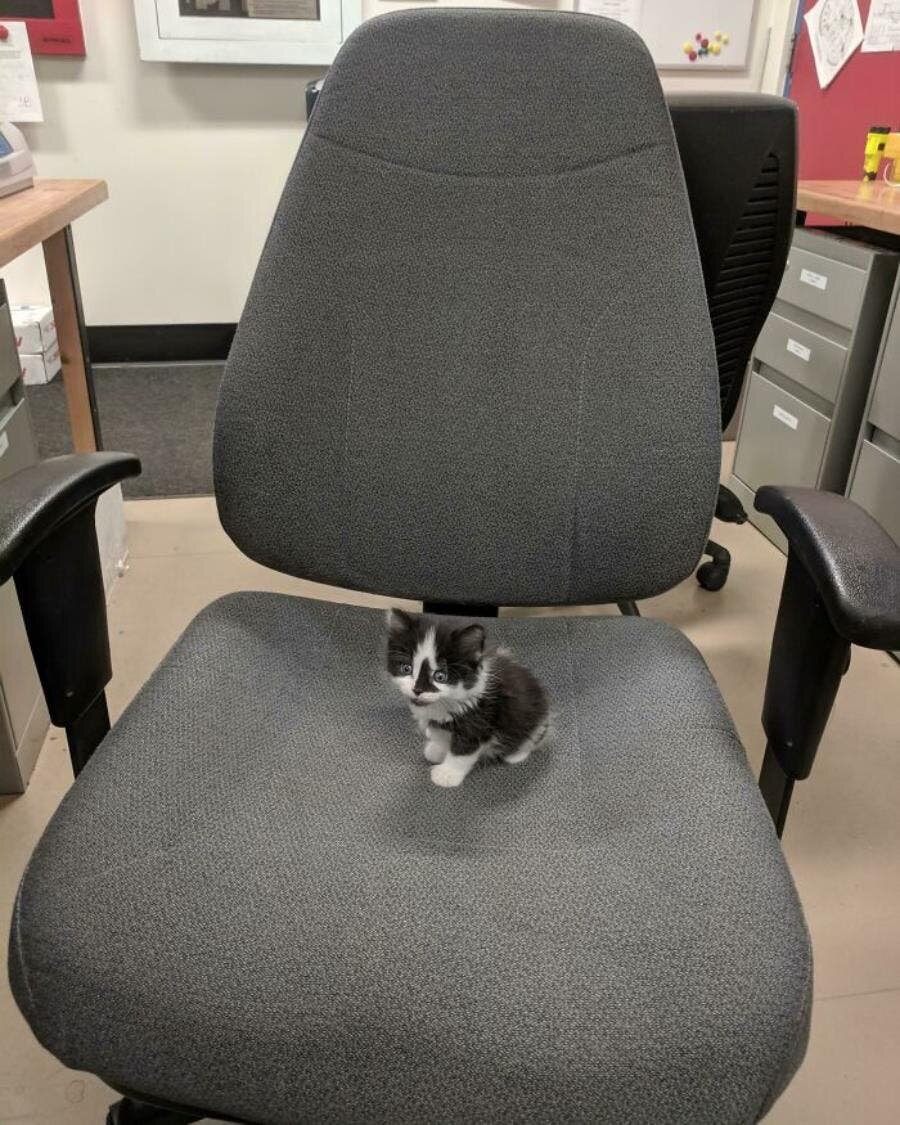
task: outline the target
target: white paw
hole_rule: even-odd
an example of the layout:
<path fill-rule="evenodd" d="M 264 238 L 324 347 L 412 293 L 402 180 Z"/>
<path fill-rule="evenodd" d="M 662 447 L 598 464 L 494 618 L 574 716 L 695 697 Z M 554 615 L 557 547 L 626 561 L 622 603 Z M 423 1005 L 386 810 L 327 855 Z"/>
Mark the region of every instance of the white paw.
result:
<path fill-rule="evenodd" d="M 441 743 L 429 741 L 425 744 L 424 751 L 424 757 L 428 762 L 437 764 L 443 762 L 447 752 L 446 747 Z"/>
<path fill-rule="evenodd" d="M 519 764 L 527 760 L 531 752 L 531 747 L 524 747 L 506 756 L 504 760 L 507 764 Z"/>
<path fill-rule="evenodd" d="M 456 769 L 450 764 L 446 762 L 442 762 L 433 766 L 431 770 L 431 779 L 434 784 L 443 787 L 456 787 L 460 785 L 464 778 L 465 774 Z"/>

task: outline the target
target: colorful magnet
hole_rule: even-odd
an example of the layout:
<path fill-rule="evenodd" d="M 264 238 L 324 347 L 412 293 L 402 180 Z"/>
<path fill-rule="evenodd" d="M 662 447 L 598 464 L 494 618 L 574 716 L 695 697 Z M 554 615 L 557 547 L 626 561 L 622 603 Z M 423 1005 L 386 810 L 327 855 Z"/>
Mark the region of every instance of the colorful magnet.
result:
<path fill-rule="evenodd" d="M 722 41 L 723 45 L 727 45 L 730 41 L 730 37 L 728 33 L 722 33 Z"/>
<path fill-rule="evenodd" d="M 707 37 L 703 37 L 700 42 L 703 49 L 708 48 L 709 44 L 709 40 Z"/>
<path fill-rule="evenodd" d="M 690 61 L 692 62 L 696 61 L 698 56 L 696 51 L 691 50 L 688 56 Z"/>
<path fill-rule="evenodd" d="M 693 49 L 693 45 L 692 41 L 686 41 L 683 45 L 683 52 L 689 55 Z"/>
<path fill-rule="evenodd" d="M 709 50 L 713 55 L 718 56 L 721 52 L 721 44 L 717 42 L 712 42 L 714 43 L 710 44 Z"/>
<path fill-rule="evenodd" d="M 701 41 L 702 37 L 702 33 L 698 32 L 695 36 L 695 40 L 699 43 Z"/>
<path fill-rule="evenodd" d="M 722 32 L 718 30 L 714 32 L 714 36 L 713 37 L 715 41 L 721 41 L 722 37 Z"/>

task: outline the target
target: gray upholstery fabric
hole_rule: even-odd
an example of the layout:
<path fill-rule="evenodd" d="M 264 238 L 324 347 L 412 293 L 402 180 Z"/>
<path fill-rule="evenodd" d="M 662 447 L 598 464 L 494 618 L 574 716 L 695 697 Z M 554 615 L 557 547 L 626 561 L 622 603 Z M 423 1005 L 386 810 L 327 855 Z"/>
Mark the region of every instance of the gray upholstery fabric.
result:
<path fill-rule="evenodd" d="M 693 230 L 674 137 L 652 61 L 640 39 L 622 24 L 568 13 L 443 10 L 396 13 L 368 21 L 351 36 L 333 64 L 284 191 L 232 349 L 219 404 L 214 453 L 216 489 L 222 522 L 236 543 L 253 558 L 280 570 L 351 587 L 422 598 L 501 604 L 580 603 L 649 596 L 675 584 L 695 567 L 715 503 L 719 450 L 716 364 Z"/>
<path fill-rule="evenodd" d="M 483 1122 L 725 1125 L 755 1121 L 790 1076 L 805 1048 L 810 1000 L 810 956 L 804 924 L 782 854 L 723 703 L 698 652 L 674 629 L 639 618 L 503 620 L 491 628 L 540 674 L 552 698 L 557 733 L 551 746 L 522 766 L 484 767 L 453 792 L 432 786 L 410 716 L 382 671 L 383 617 L 375 611 L 248 593 L 217 601 L 199 616 L 99 749 L 56 813 L 27 870 L 15 913 L 10 972 L 17 999 L 38 1037 L 61 1061 L 142 1093 L 260 1122 L 470 1125 Z"/>

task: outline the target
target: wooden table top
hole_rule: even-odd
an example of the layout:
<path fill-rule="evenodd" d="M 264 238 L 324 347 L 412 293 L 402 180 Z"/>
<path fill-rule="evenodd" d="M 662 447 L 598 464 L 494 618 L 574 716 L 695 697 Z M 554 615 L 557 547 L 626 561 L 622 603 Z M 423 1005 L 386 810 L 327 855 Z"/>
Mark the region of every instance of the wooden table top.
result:
<path fill-rule="evenodd" d="M 99 179 L 36 179 L 33 187 L 0 199 L 0 268 L 32 247 L 42 242 L 108 198 L 107 182 Z"/>
<path fill-rule="evenodd" d="M 797 202 L 798 209 L 838 218 L 853 224 L 900 235 L 900 187 L 895 188 L 882 181 L 842 180 L 801 180 L 798 185 Z"/>

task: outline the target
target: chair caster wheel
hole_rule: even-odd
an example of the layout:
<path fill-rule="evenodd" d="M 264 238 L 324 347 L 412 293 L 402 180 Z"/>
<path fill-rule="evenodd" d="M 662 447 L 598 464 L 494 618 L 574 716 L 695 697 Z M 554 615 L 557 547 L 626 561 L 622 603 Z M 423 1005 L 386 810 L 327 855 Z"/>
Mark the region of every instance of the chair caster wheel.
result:
<path fill-rule="evenodd" d="M 728 563 L 724 564 L 713 561 L 707 561 L 698 568 L 696 575 L 698 583 L 705 589 L 713 592 L 721 590 L 727 581 L 730 567 Z"/>

